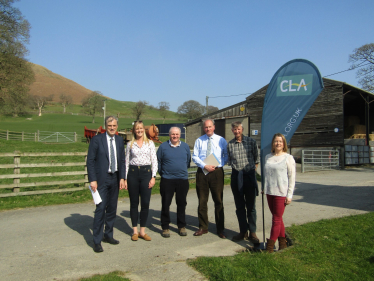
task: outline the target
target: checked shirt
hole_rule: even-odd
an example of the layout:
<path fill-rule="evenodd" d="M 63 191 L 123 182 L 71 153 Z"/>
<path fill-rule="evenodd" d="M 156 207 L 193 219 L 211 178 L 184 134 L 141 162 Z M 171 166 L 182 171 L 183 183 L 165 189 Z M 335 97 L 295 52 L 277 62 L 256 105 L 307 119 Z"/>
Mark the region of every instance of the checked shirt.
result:
<path fill-rule="evenodd" d="M 246 171 L 255 170 L 255 164 L 259 164 L 258 149 L 257 144 L 255 140 L 247 136 L 242 135 L 242 142 L 237 142 L 235 138 L 230 141 L 227 146 L 228 156 L 229 159 L 228 164 L 229 165 L 236 170 L 239 171 L 243 170 Z"/>

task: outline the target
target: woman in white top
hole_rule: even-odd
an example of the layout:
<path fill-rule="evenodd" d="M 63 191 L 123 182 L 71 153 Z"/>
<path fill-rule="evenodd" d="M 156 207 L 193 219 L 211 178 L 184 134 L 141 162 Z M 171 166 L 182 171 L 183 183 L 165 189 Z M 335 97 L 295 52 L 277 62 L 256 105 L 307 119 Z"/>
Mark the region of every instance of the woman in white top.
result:
<path fill-rule="evenodd" d="M 133 230 L 132 240 L 137 241 L 139 237 L 147 241 L 151 241 L 151 238 L 145 232 L 145 226 L 148 218 L 149 206 L 151 195 L 151 190 L 154 185 L 158 166 L 154 143 L 147 138 L 142 121 L 136 121 L 133 126 L 132 133 L 132 140 L 127 144 L 126 151 L 126 172 L 125 189 L 128 189 L 130 200 L 130 214 Z M 138 217 L 139 195 L 141 199 L 140 224 L 140 231 L 138 234 Z"/>
<path fill-rule="evenodd" d="M 265 167 L 264 171 L 265 181 L 264 189 L 267 197 L 269 208 L 272 214 L 272 225 L 270 239 L 267 239 L 267 251 L 271 254 L 273 251 L 275 242 L 278 238 L 279 244 L 279 251 L 287 247 L 285 235 L 285 229 L 282 217 L 285 209 L 285 206 L 291 204 L 295 183 L 296 168 L 293 156 L 287 153 L 287 143 L 284 135 L 278 133 L 273 136 L 272 143 L 272 150 L 270 154 L 266 155 L 265 160 Z"/>

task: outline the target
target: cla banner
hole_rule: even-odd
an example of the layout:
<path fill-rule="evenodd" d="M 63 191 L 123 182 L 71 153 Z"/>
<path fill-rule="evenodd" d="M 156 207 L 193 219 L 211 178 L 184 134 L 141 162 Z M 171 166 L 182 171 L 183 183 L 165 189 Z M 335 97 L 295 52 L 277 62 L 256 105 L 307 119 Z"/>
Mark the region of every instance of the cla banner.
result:
<path fill-rule="evenodd" d="M 271 152 L 272 144 L 272 138 L 275 133 L 281 133 L 285 136 L 288 143 L 307 112 L 324 87 L 322 79 L 318 69 L 314 64 L 309 61 L 302 59 L 296 59 L 288 62 L 281 67 L 274 75 L 269 85 L 266 93 L 263 107 L 261 131 L 261 172 L 263 172 L 264 164 L 264 159 L 267 154 Z M 262 176 L 262 184 L 264 184 L 263 178 Z"/>

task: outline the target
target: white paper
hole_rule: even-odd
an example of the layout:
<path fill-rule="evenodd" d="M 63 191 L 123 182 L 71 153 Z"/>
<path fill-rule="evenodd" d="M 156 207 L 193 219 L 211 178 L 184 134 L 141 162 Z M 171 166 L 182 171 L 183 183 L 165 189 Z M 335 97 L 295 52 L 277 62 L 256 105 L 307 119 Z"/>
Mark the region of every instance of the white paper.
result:
<path fill-rule="evenodd" d="M 90 190 L 95 204 L 97 205 L 102 202 L 101 196 L 100 195 L 97 189 L 94 193 L 93 191 L 90 185 L 89 184 L 89 188 Z"/>
<path fill-rule="evenodd" d="M 207 165 L 214 165 L 212 166 L 216 167 L 221 164 L 220 163 L 217 158 L 214 154 L 215 153 L 213 153 L 209 155 L 202 161 Z M 206 176 L 209 172 L 205 169 L 203 169 L 204 176 L 205 174 Z"/>

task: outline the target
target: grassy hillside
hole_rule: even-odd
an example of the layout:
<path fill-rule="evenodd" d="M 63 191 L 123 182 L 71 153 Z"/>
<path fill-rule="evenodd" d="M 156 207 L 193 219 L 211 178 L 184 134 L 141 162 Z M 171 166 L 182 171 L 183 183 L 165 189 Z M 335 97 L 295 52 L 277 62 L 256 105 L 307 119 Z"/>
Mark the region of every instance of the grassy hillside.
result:
<path fill-rule="evenodd" d="M 44 114 L 40 117 L 36 115 L 31 115 L 23 117 L 18 117 L 16 118 L 4 116 L 0 116 L 0 130 L 7 130 L 17 132 L 35 132 L 38 130 L 43 131 L 66 132 L 77 132 L 79 136 L 83 135 L 84 130 L 84 126 L 86 126 L 90 129 L 96 129 L 100 126 L 104 125 L 103 117 L 96 117 L 94 125 L 92 122 L 92 117 L 90 116 L 75 115 L 69 114 Z M 119 121 L 119 129 L 124 129 L 132 127 L 133 118 L 124 118 L 120 116 Z M 164 120 L 155 118 L 143 119 L 144 125 L 159 124 Z M 181 121 L 176 119 L 169 119 L 164 123 L 181 123 Z"/>

